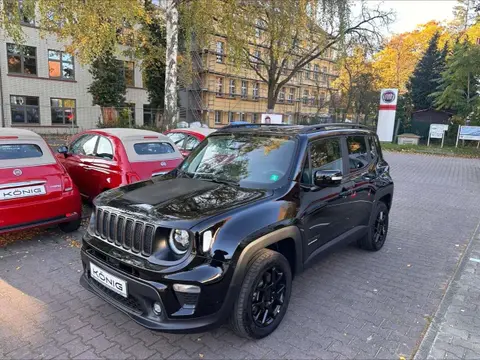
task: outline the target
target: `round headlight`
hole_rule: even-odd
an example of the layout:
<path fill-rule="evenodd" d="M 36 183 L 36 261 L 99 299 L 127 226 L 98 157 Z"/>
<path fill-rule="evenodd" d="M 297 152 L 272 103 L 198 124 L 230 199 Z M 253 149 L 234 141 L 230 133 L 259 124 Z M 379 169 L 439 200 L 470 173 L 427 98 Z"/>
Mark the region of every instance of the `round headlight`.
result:
<path fill-rule="evenodd" d="M 179 255 L 181 255 L 185 254 L 190 246 L 190 237 L 188 231 L 184 230 L 173 229 L 170 234 L 169 239 L 169 244 L 173 252 Z"/>

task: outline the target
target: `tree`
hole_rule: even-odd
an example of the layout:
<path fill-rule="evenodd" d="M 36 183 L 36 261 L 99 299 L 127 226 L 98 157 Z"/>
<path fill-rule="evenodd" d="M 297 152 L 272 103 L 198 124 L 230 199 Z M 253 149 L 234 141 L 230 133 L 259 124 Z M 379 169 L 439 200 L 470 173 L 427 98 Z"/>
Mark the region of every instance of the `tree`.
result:
<path fill-rule="evenodd" d="M 405 93 L 407 90 L 406 86 L 418 62 L 426 50 L 433 35 L 438 32 L 439 34 L 438 44 L 441 48 L 448 41 L 450 36 L 443 25 L 435 21 L 431 21 L 427 23 L 419 26 L 413 32 L 407 32 L 393 36 L 389 41 L 385 43 L 382 49 L 374 55 L 374 65 L 375 71 L 380 77 L 379 88 L 398 88 L 400 93 Z"/>
<path fill-rule="evenodd" d="M 357 123 L 362 121 L 361 117 L 363 116 L 363 122 L 377 110 L 378 100 L 378 92 L 376 85 L 379 79 L 374 70 L 372 62 L 368 57 L 366 49 L 361 46 L 357 46 L 352 52 L 340 60 L 340 69 L 339 76 L 333 85 L 338 88 L 342 95 L 344 112 L 343 117 L 343 122 L 348 114 L 352 114 Z"/>
<path fill-rule="evenodd" d="M 156 123 L 160 124 L 160 116 L 164 108 L 165 100 L 165 71 L 166 67 L 165 63 L 166 31 L 166 27 L 160 16 L 158 9 L 149 0 L 145 2 L 146 12 L 151 15 L 148 17 L 156 21 L 145 22 L 142 26 L 143 38 L 144 40 L 137 56 L 142 59 L 142 72 L 145 88 L 147 89 L 149 101 L 152 108 L 156 109 Z"/>
<path fill-rule="evenodd" d="M 452 55 L 447 60 L 447 65 L 445 69 L 442 73 L 437 92 L 433 93 L 432 96 L 438 109 L 450 109 L 455 111 L 461 116 L 465 118 L 473 116 L 478 118 L 480 114 L 480 50 L 479 46 L 470 44 L 466 41 L 455 43 Z"/>
<path fill-rule="evenodd" d="M 391 13 L 382 11 L 378 8 L 372 9 L 366 7 L 365 2 L 356 2 L 360 7 L 359 16 L 353 16 L 350 9 L 354 2 L 349 0 L 264 0 L 248 1 L 226 0 L 219 2 L 207 0 L 197 0 L 195 6 L 209 9 L 215 18 L 213 33 L 225 35 L 227 40 L 227 58 L 234 66 L 246 68 L 267 84 L 267 111 L 273 111 L 280 91 L 297 73 L 314 60 L 326 55 L 327 51 L 335 49 L 339 50 L 354 37 L 372 45 L 380 40 L 380 28 L 391 21 Z M 205 26 L 209 21 L 198 23 L 192 18 L 196 36 L 210 32 Z M 217 5 L 221 11 L 219 15 Z"/>
<path fill-rule="evenodd" d="M 447 45 L 446 43 L 442 51 L 438 49 L 438 42 L 440 34 L 437 31 L 430 40 L 428 47 L 423 56 L 417 64 L 408 84 L 407 83 L 407 88 L 410 94 L 412 101 L 415 110 L 420 110 L 432 108 L 434 100 L 430 95 L 436 91 L 441 74 L 445 67 L 445 63 L 447 50 Z"/>
<path fill-rule="evenodd" d="M 454 20 L 452 24 L 456 30 L 460 32 L 464 31 L 472 25 L 478 22 L 480 14 L 480 0 L 457 0 L 457 5 L 453 8 Z"/>
<path fill-rule="evenodd" d="M 109 50 L 94 60 L 89 70 L 93 78 L 92 82 L 87 91 L 92 94 L 93 100 L 93 105 L 99 105 L 102 109 L 102 114 L 104 122 L 116 120 L 117 113 L 115 109 L 120 107 L 125 103 L 126 85 L 122 67 L 117 59 L 113 56 L 112 51 Z"/>

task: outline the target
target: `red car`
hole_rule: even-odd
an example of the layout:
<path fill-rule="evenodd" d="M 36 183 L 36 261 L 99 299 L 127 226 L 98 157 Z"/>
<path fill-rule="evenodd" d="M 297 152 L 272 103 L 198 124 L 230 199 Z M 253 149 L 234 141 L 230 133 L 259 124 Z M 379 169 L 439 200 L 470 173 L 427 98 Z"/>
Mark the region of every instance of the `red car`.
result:
<path fill-rule="evenodd" d="M 203 128 L 180 128 L 175 130 L 166 131 L 165 133 L 175 144 L 179 148 L 182 155 L 187 157 L 193 149 L 210 134 L 216 131 L 215 129 Z"/>
<path fill-rule="evenodd" d="M 80 133 L 73 137 L 69 145 L 59 148 L 57 156 L 65 167 L 83 196 L 91 200 L 103 191 L 129 184 L 171 171 L 183 160 L 182 155 L 171 140 L 166 136 L 156 132 L 137 129 L 114 128 L 90 130 Z"/>
<path fill-rule="evenodd" d="M 8 128 L 1 128 L 0 133 L 0 233 L 4 233 L 34 227 L 54 224 L 58 224 L 63 231 L 70 232 L 78 229 L 81 222 L 81 198 L 78 190 L 65 169 L 55 157 L 52 151 L 45 141 L 37 134 L 28 130 Z"/>

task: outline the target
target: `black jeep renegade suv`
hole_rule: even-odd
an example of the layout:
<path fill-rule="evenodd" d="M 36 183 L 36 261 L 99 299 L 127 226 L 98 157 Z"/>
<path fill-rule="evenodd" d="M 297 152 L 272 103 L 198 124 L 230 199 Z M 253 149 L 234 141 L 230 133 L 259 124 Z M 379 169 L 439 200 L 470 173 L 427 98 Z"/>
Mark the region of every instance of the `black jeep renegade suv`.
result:
<path fill-rule="evenodd" d="M 84 271 L 80 281 L 83 285 L 148 328 L 171 332 L 202 331 L 229 319 L 234 330 L 240 335 L 256 338 L 267 336 L 278 326 L 287 311 L 292 287 L 292 277 L 302 271 L 314 258 L 338 244 L 356 241 L 360 247 L 369 250 L 380 250 L 384 244 L 388 228 L 388 215 L 392 202 L 393 184 L 376 135 L 362 126 L 347 124 L 326 124 L 311 126 L 251 125 L 229 125 L 206 138 L 176 170 L 164 175 L 105 192 L 95 199 L 93 215 L 83 240 L 82 259 Z"/>

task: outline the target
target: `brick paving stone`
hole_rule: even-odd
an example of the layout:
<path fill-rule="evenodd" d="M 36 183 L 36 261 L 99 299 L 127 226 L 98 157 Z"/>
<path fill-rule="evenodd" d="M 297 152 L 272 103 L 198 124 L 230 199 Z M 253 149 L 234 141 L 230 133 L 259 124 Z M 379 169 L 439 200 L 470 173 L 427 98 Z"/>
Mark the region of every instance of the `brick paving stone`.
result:
<path fill-rule="evenodd" d="M 56 228 L 44 231 L 30 240 L 20 241 L 0 250 L 0 358 L 45 357 L 99 357 L 116 359 L 134 357 L 131 350 L 154 359 L 175 358 L 213 358 L 257 358 L 308 357 L 330 359 L 351 357 L 362 358 L 412 356 L 430 320 L 435 314 L 451 278 L 479 220 L 478 205 L 480 201 L 480 162 L 475 159 L 446 158 L 411 154 L 386 153 L 395 183 L 395 192 L 388 238 L 382 251 L 374 253 L 359 250 L 354 246 L 348 246 L 327 256 L 296 277 L 289 310 L 282 324 L 272 336 L 255 342 L 237 337 L 225 326 L 202 334 L 182 335 L 156 333 L 144 329 L 113 307 L 78 285 L 81 268 L 79 250 Z M 462 277 L 469 285 L 458 284 L 457 294 L 452 299 L 452 313 L 445 317 L 447 322 L 441 330 L 454 340 L 432 349 L 431 356 L 438 358 L 460 355 L 464 358 L 474 358 L 479 351 L 480 320 L 477 315 L 480 309 L 472 299 L 480 297 L 480 285 L 472 286 L 480 271 L 477 264 L 470 263 Z M 68 237 L 81 243 L 81 231 L 77 231 Z"/>

